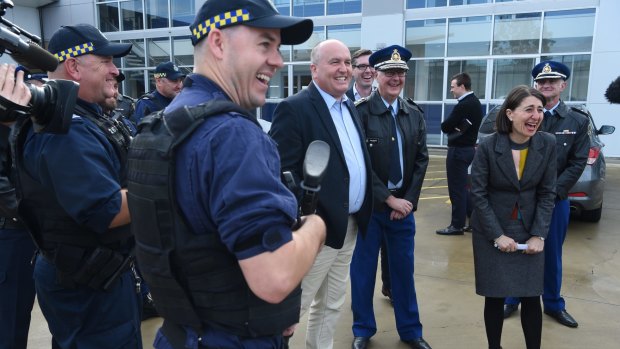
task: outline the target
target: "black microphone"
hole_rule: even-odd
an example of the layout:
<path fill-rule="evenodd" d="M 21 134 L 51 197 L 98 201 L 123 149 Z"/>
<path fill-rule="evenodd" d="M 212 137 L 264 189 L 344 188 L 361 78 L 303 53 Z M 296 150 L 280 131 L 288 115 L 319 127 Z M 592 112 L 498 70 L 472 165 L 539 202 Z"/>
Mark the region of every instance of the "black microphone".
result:
<path fill-rule="evenodd" d="M 605 96 L 610 103 L 620 104 L 620 75 L 617 79 L 610 84 L 605 93 Z"/>
<path fill-rule="evenodd" d="M 0 26 L 0 46 L 10 51 L 11 55 L 16 62 L 29 68 L 38 68 L 44 71 L 54 71 L 58 65 L 58 59 L 53 55 L 39 46 L 35 43 L 31 41 L 27 42 L 23 40 L 16 34 Z"/>

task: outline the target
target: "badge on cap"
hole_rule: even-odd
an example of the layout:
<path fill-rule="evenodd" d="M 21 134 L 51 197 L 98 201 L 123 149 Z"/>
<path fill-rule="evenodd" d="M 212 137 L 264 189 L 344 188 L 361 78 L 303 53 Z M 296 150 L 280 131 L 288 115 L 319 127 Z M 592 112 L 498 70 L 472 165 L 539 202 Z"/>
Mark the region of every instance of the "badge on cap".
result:
<path fill-rule="evenodd" d="M 391 59 L 393 61 L 401 61 L 401 57 L 397 49 L 394 49 L 392 54 Z"/>

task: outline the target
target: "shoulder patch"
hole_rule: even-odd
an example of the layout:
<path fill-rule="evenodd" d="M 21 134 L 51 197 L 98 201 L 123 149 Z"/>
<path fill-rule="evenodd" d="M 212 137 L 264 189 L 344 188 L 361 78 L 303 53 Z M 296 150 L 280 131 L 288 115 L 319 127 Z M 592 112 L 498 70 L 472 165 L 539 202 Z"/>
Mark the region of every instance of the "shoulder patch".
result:
<path fill-rule="evenodd" d="M 424 112 L 420 106 L 416 103 L 409 97 L 408 96 L 405 100 L 411 105 L 415 108 L 421 113 L 424 114 Z"/>
<path fill-rule="evenodd" d="M 582 109 L 578 107 L 572 106 L 569 108 L 573 111 L 575 111 L 587 117 L 588 117 L 588 113 Z"/>
<path fill-rule="evenodd" d="M 361 99 L 355 101 L 354 104 L 357 108 L 357 106 L 362 104 L 368 101 L 369 100 L 365 97 L 364 97 L 360 98 Z"/>

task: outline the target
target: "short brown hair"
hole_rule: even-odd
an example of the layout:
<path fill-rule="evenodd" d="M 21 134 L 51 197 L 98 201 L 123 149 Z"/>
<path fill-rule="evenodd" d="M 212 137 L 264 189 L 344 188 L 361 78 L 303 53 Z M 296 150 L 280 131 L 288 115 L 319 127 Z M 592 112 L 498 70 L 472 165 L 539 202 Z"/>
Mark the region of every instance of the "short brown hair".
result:
<path fill-rule="evenodd" d="M 471 91 L 471 80 L 470 76 L 466 73 L 464 72 L 460 72 L 462 73 L 455 74 L 449 81 L 456 80 L 456 82 L 457 86 L 464 85 L 464 86 L 467 91 Z"/>
<path fill-rule="evenodd" d="M 522 102 L 526 98 L 532 96 L 540 100 L 543 106 L 546 104 L 546 100 L 543 94 L 539 91 L 532 87 L 524 85 L 518 85 L 510 91 L 500 109 L 496 117 L 495 123 L 496 131 L 501 134 L 509 134 L 512 130 L 512 122 L 508 119 L 507 112 L 508 109 L 515 110 Z"/>
<path fill-rule="evenodd" d="M 372 53 L 372 51 L 368 49 L 363 49 L 363 48 L 354 52 L 351 57 L 352 59 L 352 65 L 357 65 L 357 58 L 361 57 L 359 56 L 371 55 Z"/>

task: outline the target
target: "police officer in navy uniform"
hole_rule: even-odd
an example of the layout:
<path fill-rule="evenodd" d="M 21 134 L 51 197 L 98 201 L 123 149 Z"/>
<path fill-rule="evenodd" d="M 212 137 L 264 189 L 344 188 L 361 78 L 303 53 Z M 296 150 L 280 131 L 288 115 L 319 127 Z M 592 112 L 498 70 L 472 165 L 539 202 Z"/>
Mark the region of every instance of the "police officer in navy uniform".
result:
<path fill-rule="evenodd" d="M 306 216 L 297 230 L 291 228 L 297 216 L 297 200 L 280 180 L 280 162 L 275 144 L 263 131 L 250 111 L 264 104 L 269 81 L 283 65 L 279 45 L 301 44 L 309 38 L 314 27 L 311 20 L 280 15 L 268 0 L 207 0 L 199 10 L 191 27 L 194 50 L 194 73 L 186 77 L 184 89 L 163 112 L 149 115 L 140 124 L 129 153 L 129 204 L 135 229 L 138 259 L 142 273 L 149 284 L 158 311 L 165 320 L 155 339 L 154 348 L 284 348 L 283 335 L 290 335 L 299 318 L 301 292 L 299 285 L 325 240 L 325 225 L 317 215 Z"/>
<path fill-rule="evenodd" d="M 11 172 L 11 158 L 9 140 L 11 126 L 6 124 L 0 124 L 0 349 L 26 349 L 31 316 L 35 295 L 34 281 L 32 277 L 33 267 L 30 262 L 34 254 L 35 247 L 23 223 L 18 219 L 17 210 L 17 202 Z M 10 66 L 3 63 L 0 67 L 0 74 L 7 72 Z M 19 74 L 24 77 L 31 74 L 25 71 Z M 14 71 L 14 66 L 10 70 Z"/>
<path fill-rule="evenodd" d="M 156 89 L 140 97 L 136 103 L 135 110 L 132 117 L 132 121 L 137 125 L 143 117 L 149 114 L 163 109 L 170 104 L 173 99 L 179 94 L 183 86 L 183 79 L 185 75 L 181 72 L 177 66 L 171 62 L 165 62 L 157 65 L 154 74 L 155 85 Z"/>
<path fill-rule="evenodd" d="M 375 68 L 378 87 L 368 98 L 357 101 L 356 106 L 366 132 L 366 146 L 370 155 L 373 173 L 374 208 L 366 236 L 358 237 L 351 264 L 351 286 L 353 318 L 354 349 L 363 349 L 367 347 L 369 340 L 377 331 L 373 308 L 373 298 L 378 255 L 381 242 L 385 242 L 390 271 L 391 291 L 397 328 L 400 338 L 412 348 L 431 349 L 430 345 L 422 338 L 422 332 L 413 277 L 414 271 L 414 253 L 415 221 L 413 213 L 417 208 L 419 198 L 429 159 L 426 142 L 426 127 L 422 112 L 414 102 L 399 96 L 405 85 L 405 79 L 408 69 L 407 63 L 412 53 L 402 46 L 394 45 L 375 52 L 369 58 L 369 63 Z"/>
<path fill-rule="evenodd" d="M 72 80 L 79 83 L 78 99 L 68 132 L 61 134 L 35 132 L 29 119 L 18 128 L 14 145 L 18 196 L 20 200 L 18 209 L 40 252 L 35 261 L 34 277 L 38 303 L 47 321 L 51 333 L 61 348 L 141 348 L 139 282 L 132 271 L 132 256 L 133 239 L 129 226 L 130 220 L 126 197 L 124 165 L 129 138 L 118 125 L 105 118 L 99 105 L 114 93 L 113 84 L 119 72 L 112 59 L 126 55 L 131 50 L 131 44 L 110 43 L 98 29 L 84 23 L 72 26 L 63 26 L 52 35 L 47 49 L 59 59 L 59 66 L 47 75 L 52 79 Z"/>
<path fill-rule="evenodd" d="M 573 328 L 579 326 L 574 318 L 566 311 L 564 298 L 560 294 L 562 279 L 562 248 L 568 227 L 570 211 L 568 195 L 570 189 L 580 177 L 586 165 L 590 146 L 589 132 L 591 132 L 586 114 L 579 109 L 566 106 L 559 96 L 567 85 L 566 81 L 570 76 L 570 69 L 564 64 L 554 61 L 543 61 L 536 65 L 532 71 L 536 89 L 543 93 L 547 101 L 545 107 L 544 120 L 539 130 L 555 135 L 557 151 L 557 196 L 548 235 L 545 241 L 545 262 L 543 303 L 544 313 L 550 316 L 563 325 Z M 518 309 L 518 299 L 507 297 L 504 309 L 504 317 L 508 317 Z"/>

